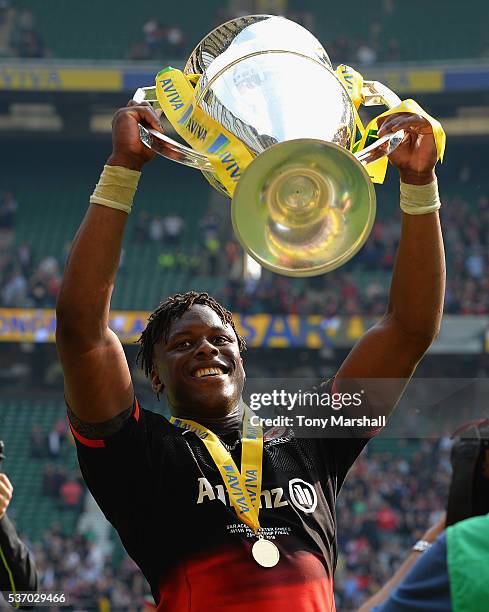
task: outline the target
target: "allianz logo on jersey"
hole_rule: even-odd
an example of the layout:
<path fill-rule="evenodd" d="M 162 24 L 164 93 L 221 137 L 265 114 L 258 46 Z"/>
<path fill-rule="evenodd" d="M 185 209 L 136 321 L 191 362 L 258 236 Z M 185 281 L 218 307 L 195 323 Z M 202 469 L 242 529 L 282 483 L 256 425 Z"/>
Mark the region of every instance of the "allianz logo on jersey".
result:
<path fill-rule="evenodd" d="M 313 513 L 317 506 L 317 493 L 315 487 L 311 484 L 299 478 L 295 478 L 289 481 L 288 488 L 288 498 L 284 498 L 284 490 L 280 487 L 274 488 L 269 490 L 265 489 L 261 491 L 260 500 L 260 508 L 278 508 L 288 506 L 290 502 L 299 510 L 305 513 Z M 218 500 L 225 504 L 231 506 L 228 494 L 225 489 L 224 485 L 220 484 L 213 487 L 206 478 L 200 477 L 198 480 L 198 491 L 197 504 L 201 504 L 207 501 L 213 501 Z"/>

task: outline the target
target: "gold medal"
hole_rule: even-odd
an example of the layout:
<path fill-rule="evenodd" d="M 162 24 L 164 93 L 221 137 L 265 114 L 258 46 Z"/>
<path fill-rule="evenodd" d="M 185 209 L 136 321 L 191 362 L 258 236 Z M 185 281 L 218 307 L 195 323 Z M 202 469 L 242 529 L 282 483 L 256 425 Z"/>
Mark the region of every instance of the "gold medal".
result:
<path fill-rule="evenodd" d="M 271 541 L 260 537 L 253 545 L 252 550 L 252 555 L 256 562 L 263 567 L 274 567 L 278 563 L 280 556 L 279 548 Z"/>

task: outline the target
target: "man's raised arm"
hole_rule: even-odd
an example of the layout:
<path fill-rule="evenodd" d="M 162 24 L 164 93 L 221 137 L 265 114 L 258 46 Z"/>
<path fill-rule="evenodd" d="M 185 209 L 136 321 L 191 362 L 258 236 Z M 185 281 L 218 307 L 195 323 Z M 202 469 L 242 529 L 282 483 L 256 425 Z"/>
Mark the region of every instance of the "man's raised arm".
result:
<path fill-rule="evenodd" d="M 159 120 L 147 102 L 139 105 L 131 101 L 127 108 L 120 109 L 114 116 L 112 130 L 113 150 L 94 193 L 87 213 L 75 237 L 67 263 L 56 307 L 57 322 L 56 343 L 64 373 L 66 401 L 74 413 L 85 422 L 92 423 L 107 421 L 130 407 L 133 401 L 133 390 L 129 370 L 121 343 L 108 326 L 110 302 L 120 258 L 123 236 L 127 218 L 143 165 L 154 157 L 154 153 L 140 142 L 138 122 L 144 122 L 161 131 Z"/>
<path fill-rule="evenodd" d="M 338 380 L 345 379 L 404 379 L 387 389 L 390 407 L 396 402 L 418 363 L 439 332 L 443 309 L 445 286 L 445 263 L 443 243 L 438 213 L 439 199 L 434 169 L 437 159 L 437 152 L 430 124 L 422 116 L 410 114 L 398 114 L 389 116 L 379 131 L 379 135 L 404 129 L 407 135 L 406 139 L 390 157 L 390 161 L 399 169 L 401 182 L 402 230 L 391 285 L 388 309 L 382 320 L 364 335 L 352 350 L 338 372 Z M 386 386 L 372 383 L 369 394 L 374 404 L 384 405 Z"/>

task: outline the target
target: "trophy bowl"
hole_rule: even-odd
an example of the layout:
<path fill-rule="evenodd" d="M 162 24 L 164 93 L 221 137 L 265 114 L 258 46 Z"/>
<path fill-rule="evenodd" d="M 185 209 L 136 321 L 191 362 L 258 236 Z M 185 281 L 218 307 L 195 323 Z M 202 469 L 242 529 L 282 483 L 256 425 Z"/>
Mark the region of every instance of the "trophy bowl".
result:
<path fill-rule="evenodd" d="M 333 270 L 353 257 L 366 241 L 373 225 L 376 207 L 375 191 L 365 165 L 391 152 L 402 140 L 403 132 L 378 141 L 358 154 L 353 154 L 358 116 L 354 102 L 344 83 L 334 71 L 327 53 L 318 40 L 303 27 L 285 18 L 267 15 L 252 15 L 230 21 L 216 28 L 197 45 L 182 71 L 193 85 L 191 101 L 181 104 L 168 69 L 157 75 L 157 87 L 140 88 L 133 97 L 137 101 L 148 100 L 155 109 L 162 109 L 176 128 L 185 127 L 194 148 L 186 147 L 157 132 L 141 126 L 141 140 L 161 155 L 201 170 L 213 187 L 232 198 L 231 216 L 235 234 L 247 253 L 261 265 L 277 273 L 290 276 L 314 276 Z M 363 82 L 363 104 L 395 106 L 401 101 L 394 93 L 376 82 Z M 168 100 L 158 86 L 160 75 L 164 80 Z M 212 130 L 221 129 L 216 138 L 209 138 Z M 180 115 L 170 117 L 176 106 Z"/>

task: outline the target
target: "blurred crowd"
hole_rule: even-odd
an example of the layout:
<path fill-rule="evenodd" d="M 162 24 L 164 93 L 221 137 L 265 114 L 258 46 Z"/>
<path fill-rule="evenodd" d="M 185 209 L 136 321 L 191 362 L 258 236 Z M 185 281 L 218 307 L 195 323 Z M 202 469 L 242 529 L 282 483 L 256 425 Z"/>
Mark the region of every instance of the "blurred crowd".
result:
<path fill-rule="evenodd" d="M 451 441 L 448 437 L 440 440 L 408 440 L 384 440 L 383 444 L 390 442 L 395 452 L 365 453 L 358 459 L 350 473 L 339 497 L 337 506 L 338 540 L 340 554 L 335 582 L 337 609 L 342 610 L 356 610 L 362 602 L 386 583 L 406 557 L 411 547 L 439 517 L 441 512 L 445 510 L 451 474 L 450 458 Z"/>
<path fill-rule="evenodd" d="M 41 580 L 40 587 L 42 591 L 61 592 L 69 596 L 70 605 L 77 609 L 143 610 L 144 602 L 151 596 L 148 585 L 138 568 L 127 555 L 118 563 L 114 563 L 105 553 L 93 534 L 64 535 L 58 525 L 54 525 L 42 535 L 40 540 L 29 544 L 34 553 Z"/>
<path fill-rule="evenodd" d="M 235 312 L 309 315 L 321 314 L 327 317 L 339 315 L 382 315 L 386 308 L 391 275 L 400 234 L 399 216 L 388 218 L 378 218 L 371 234 L 362 250 L 346 265 L 326 275 L 299 280 L 264 272 L 258 281 L 254 279 L 243 280 L 240 266 L 241 250 L 234 240 L 229 240 L 222 254 L 229 280 L 221 296 L 224 303 Z M 447 287 L 445 305 L 445 314 L 484 315 L 489 314 L 489 197 L 480 195 L 472 204 L 458 196 L 444 198 L 441 215 L 445 243 L 450 246 L 447 250 Z"/>
<path fill-rule="evenodd" d="M 364 247 L 348 264 L 326 275 L 301 280 L 275 275 L 264 270 L 260 279 L 243 279 L 243 253 L 227 223 L 210 208 L 196 224 L 196 228 L 189 228 L 183 218 L 175 211 L 166 215 L 152 215 L 143 210 L 138 213 L 132 229 L 132 249 L 151 247 L 156 254 L 155 269 L 165 273 L 182 272 L 190 284 L 198 276 L 222 278 L 224 287 L 218 296 L 231 311 L 245 313 L 296 314 L 302 315 L 321 314 L 325 317 L 358 315 L 381 316 L 386 308 L 391 274 L 400 233 L 399 215 L 378 217 L 372 232 Z M 445 196 L 441 211 L 444 239 L 447 246 L 447 288 L 445 306 L 445 314 L 486 315 L 489 311 L 489 197 L 480 195 L 472 201 L 456 195 Z M 0 307 L 53 308 L 61 281 L 61 268 L 66 254 L 33 254 L 30 243 L 16 241 L 15 226 L 19 206 L 14 194 L 5 191 L 0 197 Z M 122 275 L 119 283 L 128 282 Z M 124 255 L 120 263 L 123 269 Z"/>
<path fill-rule="evenodd" d="M 71 510 L 77 513 L 81 512 L 86 489 L 79 470 L 70 473 L 62 461 L 56 461 L 60 458 L 64 446 L 68 443 L 72 443 L 72 438 L 68 431 L 67 421 L 64 417 L 55 422 L 48 433 L 40 425 L 36 425 L 32 428 L 30 439 L 30 451 L 31 457 L 43 463 L 42 486 L 42 494 L 54 501 L 56 507 L 61 510 Z"/>
<path fill-rule="evenodd" d="M 16 220 L 19 204 L 11 192 L 0 193 L 0 307 L 11 308 L 51 308 L 55 306 L 56 298 L 62 279 L 61 270 L 70 245 L 66 244 L 63 253 L 51 254 L 34 253 L 30 243 L 16 240 Z M 222 224 L 219 216 L 208 210 L 197 223 L 197 240 L 189 247 L 189 240 L 184 241 L 187 229 L 184 219 L 177 213 L 171 213 L 167 215 L 153 215 L 142 209 L 137 215 L 132 232 L 132 248 L 150 246 L 157 254 L 155 267 L 163 272 L 183 272 L 189 280 L 198 276 L 214 276 L 224 274 L 225 270 L 221 252 L 224 244 L 221 235 Z M 123 249 L 119 268 L 124 271 L 125 253 Z M 125 281 L 121 276 L 120 283 Z"/>
<path fill-rule="evenodd" d="M 222 260 L 221 254 L 222 246 L 222 225 L 220 217 L 209 210 L 197 221 L 196 228 L 190 228 L 194 239 L 189 241 L 187 225 L 182 217 L 174 212 L 165 216 L 151 215 L 144 210 L 139 212 L 133 230 L 132 237 L 135 247 L 150 244 L 158 252 L 157 263 L 157 268 L 163 272 L 177 272 L 184 273 L 189 280 L 198 276 L 214 276 L 223 274 L 223 269 L 220 264 Z"/>
<path fill-rule="evenodd" d="M 363 601 L 385 584 L 406 557 L 411 547 L 425 532 L 429 525 L 435 523 L 446 506 L 451 475 L 450 458 L 451 439 L 417 441 L 409 439 L 391 441 L 396 453 L 390 452 L 363 454 L 353 467 L 339 497 L 337 507 L 339 558 L 335 584 L 338 610 L 356 610 Z"/>
<path fill-rule="evenodd" d="M 399 40 L 394 34 L 395 30 L 389 27 L 389 23 L 395 16 L 396 0 L 384 0 L 380 11 L 367 19 L 363 31 L 363 36 L 358 36 L 357 31 L 353 37 L 348 30 L 341 28 L 336 36 L 322 41 L 334 65 L 342 63 L 366 66 L 381 62 L 395 62 L 406 59 L 404 51 Z M 316 22 L 312 11 L 305 11 L 303 7 L 304 3 L 300 0 L 289 0 L 286 16 L 302 25 L 322 39 L 320 32 L 320 24 Z"/>
<path fill-rule="evenodd" d="M 489 314 L 489 197 L 481 196 L 471 204 L 459 197 L 454 197 L 447 201 L 442 214 L 444 238 L 447 247 L 448 270 L 447 268 L 448 280 L 445 307 L 446 314 Z"/>
<path fill-rule="evenodd" d="M 352 36 L 347 29 L 341 28 L 341 33 L 333 38 L 329 37 L 323 41 L 327 51 L 333 63 L 358 63 L 364 65 L 369 65 L 381 61 L 398 61 L 402 59 L 400 42 L 390 34 L 386 41 L 386 29 L 384 21 L 393 15 L 395 8 L 395 0 L 384 0 L 382 10 L 366 28 L 364 37 Z M 265 14 L 282 15 L 300 24 L 323 40 L 320 33 L 321 25 L 315 17 L 313 8 L 302 0 L 229 0 L 227 6 L 223 7 L 220 13 L 217 25 L 225 21 L 241 16 L 253 14 Z"/>
<path fill-rule="evenodd" d="M 46 308 L 54 306 L 61 281 L 61 274 L 58 259 L 51 254 L 43 254 L 35 258 L 30 244 L 26 242 L 16 242 L 16 221 L 19 205 L 14 195 L 10 192 L 2 192 L 0 196 L 0 307 L 17 307 Z"/>
<path fill-rule="evenodd" d="M 367 13 L 351 7 L 354 18 L 341 14 L 336 10 L 331 11 L 332 18 L 329 22 L 313 2 L 301 0 L 229 0 L 222 3 L 214 16 L 215 5 L 209 8 L 211 21 L 217 26 L 236 17 L 253 14 L 267 14 L 282 15 L 299 23 L 315 34 L 324 44 L 333 63 L 350 63 L 354 65 L 368 66 L 380 62 L 394 62 L 418 59 L 420 42 L 413 38 L 395 36 L 403 17 L 400 0 L 381 0 Z M 199 39 L 191 40 L 190 30 L 186 31 L 185 23 L 176 23 L 169 10 L 163 18 L 156 14 L 141 19 L 140 34 L 127 49 L 120 49 L 120 60 L 126 55 L 127 59 L 139 61 L 163 61 L 176 60 L 187 57 Z M 43 39 L 43 33 L 36 22 L 36 15 L 28 8 L 17 8 L 13 0 L 0 0 L 0 57 L 39 58 L 52 56 Z M 489 44 L 487 35 L 481 31 L 480 40 L 476 48 L 454 51 L 463 55 L 489 57 Z M 452 53 L 456 48 L 449 37 L 440 50 L 438 43 L 431 47 L 423 43 L 423 52 L 429 57 Z M 105 43 L 100 40 L 101 50 Z"/>
<path fill-rule="evenodd" d="M 153 16 L 143 24 L 141 35 L 141 40 L 132 46 L 128 55 L 128 59 L 135 60 L 158 60 L 177 59 L 183 57 L 187 50 L 187 42 L 183 31 L 179 26 L 170 24 L 163 23 L 159 18 Z"/>
<path fill-rule="evenodd" d="M 362 40 L 344 35 L 327 42 L 328 51 L 332 59 L 341 63 L 354 62 L 366 65 L 381 61 L 396 61 L 402 59 L 399 41 L 392 37 L 384 44 L 385 34 L 382 18 L 386 15 L 390 16 L 394 9 L 394 0 L 385 0 L 384 11 L 366 30 L 366 38 Z M 49 57 L 51 53 L 45 44 L 36 22 L 34 14 L 29 9 L 17 9 L 11 0 L 0 0 L 0 57 L 38 58 Z M 161 60 L 176 59 L 187 56 L 191 50 L 184 31 L 178 24 L 164 22 L 156 16 L 152 16 L 142 24 L 140 39 L 130 47 L 127 57 L 132 60 Z M 281 0 L 231 0 L 227 6 L 223 5 L 220 13 L 217 17 L 216 25 L 240 15 L 271 13 L 284 15 L 300 23 L 312 31 L 316 30 L 313 12 L 304 9 L 301 2 Z"/>
<path fill-rule="evenodd" d="M 42 36 L 38 28 L 34 14 L 28 9 L 19 9 L 15 7 L 14 3 L 9 0 L 0 0 L 0 57 L 39 58 L 47 57 L 51 54 L 46 47 Z"/>

